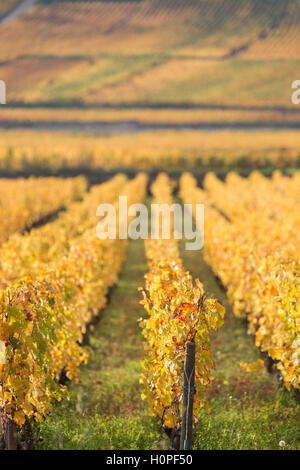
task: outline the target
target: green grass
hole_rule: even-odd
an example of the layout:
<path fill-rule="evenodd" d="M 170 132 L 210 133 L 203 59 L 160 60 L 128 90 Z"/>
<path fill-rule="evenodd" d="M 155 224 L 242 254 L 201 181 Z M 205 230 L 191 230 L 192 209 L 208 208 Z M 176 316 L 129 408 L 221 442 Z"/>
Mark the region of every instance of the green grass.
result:
<path fill-rule="evenodd" d="M 46 81 L 37 86 L 35 92 L 35 99 L 42 102 L 46 101 L 69 104 L 77 100 L 85 101 L 85 98 L 106 87 L 109 88 L 123 82 L 131 79 L 149 68 L 156 65 L 158 59 L 146 55 L 125 57 L 110 55 L 99 58 L 91 59 L 87 57 L 87 62 L 80 74 L 75 68 L 68 73 L 62 74 L 51 84 Z"/>
<path fill-rule="evenodd" d="M 80 377 L 70 385 L 70 399 L 54 406 L 49 418 L 35 429 L 35 447 L 43 449 L 83 449 L 133 450 L 169 448 L 158 419 L 151 417 L 146 403 L 140 399 L 141 387 L 139 383 L 140 361 L 144 357 L 143 340 L 137 319 L 145 314 L 139 302 L 141 296 L 137 288 L 144 285 L 144 275 L 147 271 L 143 241 L 129 242 L 127 259 L 118 284 L 112 293 L 111 301 L 101 315 L 101 319 L 91 337 L 92 355 L 88 365 L 82 367 Z M 206 394 L 212 411 L 208 415 L 202 410 L 195 411 L 199 419 L 194 431 L 194 449 L 300 449 L 300 408 L 289 393 L 278 387 L 276 374 L 269 375 L 264 369 L 254 373 L 248 373 L 239 366 L 239 362 L 253 362 L 261 357 L 246 329 L 245 322 L 234 317 L 223 290 L 219 286 L 210 268 L 203 260 L 202 252 L 185 251 L 182 244 L 182 257 L 186 268 L 203 282 L 208 295 L 215 296 L 225 304 L 227 311 L 224 325 L 212 339 L 212 350 L 217 366 L 211 388 Z M 279 444 L 280 440 L 286 442 L 282 448 Z"/>

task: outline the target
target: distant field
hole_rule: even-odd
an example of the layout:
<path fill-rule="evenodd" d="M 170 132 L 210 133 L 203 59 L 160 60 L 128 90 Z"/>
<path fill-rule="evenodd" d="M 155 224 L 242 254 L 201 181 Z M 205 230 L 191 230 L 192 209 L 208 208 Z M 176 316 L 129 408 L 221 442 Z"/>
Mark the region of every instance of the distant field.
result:
<path fill-rule="evenodd" d="M 132 122 L 156 127 L 176 125 L 182 129 L 186 125 L 205 124 L 205 129 L 226 123 L 231 131 L 204 132 L 196 131 L 169 131 L 143 132 L 139 135 L 101 138 L 95 136 L 13 131 L 1 133 L 1 171 L 39 171 L 48 173 L 59 169 L 88 167 L 97 168 L 152 168 L 160 165 L 165 168 L 182 169 L 187 165 L 192 168 L 248 168 L 270 166 L 295 167 L 299 164 L 300 140 L 294 127 L 300 123 L 300 108 L 291 103 L 291 82 L 300 77 L 300 0 L 200 0 L 84 1 L 46 1 L 38 4 L 26 14 L 0 28 L 0 78 L 7 83 L 7 106 L 0 109 L 0 124 L 14 126 L 47 123 L 63 130 L 65 123 L 119 123 L 127 125 Z M 242 122 L 257 127 L 258 133 L 235 131 Z M 264 124 L 270 129 L 282 124 L 291 130 L 262 132 L 261 128 Z"/>
<path fill-rule="evenodd" d="M 8 83 L 8 103 L 17 102 L 21 104 L 56 104 L 68 106 L 78 102 L 88 105 L 119 104 L 174 104 L 238 105 L 245 108 L 252 106 L 278 106 L 291 107 L 291 82 L 297 78 L 300 72 L 300 4 L 299 0 L 246 0 L 239 2 L 235 0 L 144 0 L 139 2 L 117 2 L 53 1 L 40 4 L 18 20 L 4 26 L 0 31 L 0 77 Z"/>
<path fill-rule="evenodd" d="M 56 55 L 64 56 L 68 54 L 85 55 L 103 54 L 132 55 L 166 53 L 178 55 L 205 57 L 220 57 L 241 53 L 257 44 L 266 44 L 268 50 L 272 49 L 272 56 L 284 57 L 288 55 L 299 58 L 297 30 L 299 23 L 299 0 L 269 0 L 262 2 L 258 0 L 246 0 L 239 2 L 235 0 L 151 0 L 114 2 L 62 1 L 47 1 L 44 6 L 39 5 L 13 26 L 26 33 L 20 44 L 10 43 L 2 52 L 2 56 L 17 57 L 22 52 L 28 54 L 30 48 L 31 54 Z M 7 38 L 13 34 L 13 28 L 8 25 L 2 34 Z M 286 38 L 280 52 L 276 51 L 276 40 Z M 55 35 L 50 35 L 49 27 L 55 24 Z M 31 41 L 39 35 L 39 41 Z M 272 41 L 275 46 L 270 48 Z M 65 46 L 60 50 L 59 45 Z M 28 24 L 35 27 L 28 28 Z"/>
<path fill-rule="evenodd" d="M 45 174 L 73 171 L 93 172 L 93 170 L 144 169 L 154 169 L 161 168 L 171 171 L 181 171 L 189 168 L 202 172 L 211 169 L 226 171 L 232 169 L 248 170 L 255 168 L 298 168 L 300 160 L 300 133 L 296 131 L 266 132 L 219 131 L 211 132 L 189 131 L 161 131 L 106 137 L 99 137 L 89 134 L 75 134 L 59 132 L 31 131 L 3 131 L 0 143 L 0 172 L 5 174 L 19 172 Z"/>
<path fill-rule="evenodd" d="M 152 56 L 142 57 L 114 57 L 89 59 L 61 58 L 22 58 L 0 65 L 0 75 L 8 85 L 8 101 L 27 104 L 34 103 L 44 105 L 51 103 L 69 106 L 75 103 L 84 103 L 89 105 L 113 103 L 123 105 L 130 104 L 199 104 L 227 106 L 236 105 L 246 108 L 252 106 L 281 106 L 295 108 L 291 101 L 291 84 L 300 69 L 300 59 L 274 59 L 264 62 L 258 60 L 240 59 L 231 59 L 224 61 L 204 61 L 200 59 L 180 59 L 160 60 L 160 64 Z"/>
<path fill-rule="evenodd" d="M 60 123 L 76 122 L 81 123 L 104 122 L 108 123 L 119 122 L 129 122 L 165 124 L 169 124 L 222 123 L 258 123 L 291 124 L 300 123 L 300 110 L 294 109 L 280 110 L 272 109 L 260 110 L 255 108 L 246 110 L 233 108 L 223 109 L 193 109 L 155 108 L 147 107 L 126 109 L 118 108 L 107 109 L 87 108 L 83 109 L 77 108 L 54 108 L 48 107 L 28 108 L 20 107 L 18 108 L 5 108 L 1 109 L 0 123 L 35 123 L 39 122 L 44 123 Z"/>

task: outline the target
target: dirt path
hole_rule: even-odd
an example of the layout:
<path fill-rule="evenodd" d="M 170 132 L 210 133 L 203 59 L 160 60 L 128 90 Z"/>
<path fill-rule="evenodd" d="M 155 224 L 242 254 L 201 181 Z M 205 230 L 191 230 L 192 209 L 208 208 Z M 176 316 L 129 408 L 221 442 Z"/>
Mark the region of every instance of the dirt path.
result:
<path fill-rule="evenodd" d="M 1 19 L 0 20 L 0 26 L 4 25 L 17 18 L 28 11 L 36 4 L 38 0 L 24 0 L 19 4 L 10 12 Z"/>

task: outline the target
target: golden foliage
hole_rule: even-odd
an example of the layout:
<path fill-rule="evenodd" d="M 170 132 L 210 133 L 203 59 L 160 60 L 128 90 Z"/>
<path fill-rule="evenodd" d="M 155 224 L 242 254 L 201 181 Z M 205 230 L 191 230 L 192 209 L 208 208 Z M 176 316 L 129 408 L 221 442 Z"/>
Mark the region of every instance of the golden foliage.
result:
<path fill-rule="evenodd" d="M 182 391 L 184 362 L 186 345 L 190 341 L 196 342 L 196 391 L 194 399 L 195 408 L 208 406 L 202 395 L 211 380 L 210 370 L 215 367 L 210 348 L 210 332 L 217 329 L 222 325 L 225 309 L 216 299 L 207 299 L 201 283 L 197 278 L 194 285 L 191 275 L 185 271 L 182 265 L 176 240 L 165 240 L 160 238 L 146 240 L 146 252 L 149 268 L 146 279 L 143 304 L 150 317 L 140 321 L 146 341 L 145 346 L 147 356 L 142 364 L 142 374 L 141 381 L 144 385 L 143 399 L 147 397 L 152 414 L 159 416 L 166 427 L 172 428 L 180 425 L 183 389 Z M 152 190 L 156 203 L 172 204 L 172 183 L 166 174 L 160 174 L 152 186 Z"/>
<path fill-rule="evenodd" d="M 249 326 L 256 339 L 256 345 L 276 361 L 276 366 L 281 372 L 286 387 L 300 388 L 300 277 L 299 254 L 300 250 L 299 173 L 291 178 L 284 177 L 276 171 L 270 181 L 257 172 L 253 172 L 248 179 L 244 179 L 235 174 L 229 174 L 226 183 L 222 183 L 212 174 L 207 175 L 204 184 L 206 191 L 198 189 L 192 175 L 183 175 L 181 181 L 181 196 L 185 202 L 205 202 L 205 224 L 206 230 L 204 250 L 206 259 L 227 290 L 227 295 L 232 303 L 236 316 L 247 315 Z"/>
<path fill-rule="evenodd" d="M 62 369 L 71 380 L 77 372 L 80 364 L 88 360 L 88 351 L 80 345 L 88 323 L 105 306 L 108 289 L 115 283 L 124 259 L 127 245 L 126 240 L 101 240 L 96 237 L 95 225 L 69 237 L 65 247 L 66 237 L 61 237 L 65 253 L 48 263 L 41 263 L 33 276 L 26 276 L 3 291 L 0 303 L 0 339 L 6 344 L 6 364 L 0 366 L 0 409 L 11 419 L 22 427 L 26 418 L 34 417 L 39 422 L 48 412 L 53 399 L 60 400 L 66 391 L 64 387 L 57 383 Z M 142 202 L 145 196 L 146 184 L 146 176 L 141 174 L 126 184 L 119 177 L 119 184 L 123 194 L 127 196 L 129 204 Z M 105 184 L 107 200 L 116 201 L 118 195 L 116 191 L 116 182 Z M 65 229 L 72 233 L 72 229 L 66 225 Z M 72 218 L 67 219 L 72 225 Z M 56 235 L 61 236 L 62 231 Z"/>
<path fill-rule="evenodd" d="M 238 132 L 224 131 L 207 132 L 197 131 L 165 131 L 145 132 L 106 137 L 99 137 L 91 135 L 37 131 L 2 131 L 0 145 L 0 169 L 7 171 L 27 171 L 32 168 L 45 168 L 54 171 L 65 170 L 69 168 L 91 168 L 100 169 L 131 168 L 137 169 L 162 168 L 167 170 L 181 168 L 195 168 L 200 169 L 204 167 L 221 165 L 226 168 L 240 165 L 250 167 L 266 167 L 266 158 L 275 166 L 280 168 L 286 166 L 296 167 L 300 145 L 300 133 L 296 131 L 284 131 L 275 133 L 271 131 L 258 132 L 253 139 L 253 132 L 242 131 Z"/>
<path fill-rule="evenodd" d="M 21 232 L 29 228 L 35 223 L 60 209 L 67 208 L 70 203 L 74 201 L 82 198 L 86 190 L 86 180 L 82 177 L 70 179 L 54 178 L 37 178 L 31 177 L 28 179 L 0 179 L 0 242 L 4 242 L 13 232 Z"/>
<path fill-rule="evenodd" d="M 51 262 L 58 258 L 67 255 L 69 248 L 70 240 L 81 235 L 86 231 L 95 227 L 98 221 L 96 215 L 96 210 L 100 202 L 113 203 L 128 179 L 123 175 L 117 175 L 111 180 L 100 185 L 93 186 L 90 191 L 86 194 L 82 202 L 75 202 L 71 204 L 66 212 L 61 213 L 59 217 L 51 223 L 49 223 L 38 228 L 32 229 L 27 235 L 16 234 L 12 235 L 0 248 L 0 257 L 1 261 L 0 268 L 0 278 L 1 286 L 4 287 L 26 275 L 34 276 L 42 270 L 47 263 Z"/>

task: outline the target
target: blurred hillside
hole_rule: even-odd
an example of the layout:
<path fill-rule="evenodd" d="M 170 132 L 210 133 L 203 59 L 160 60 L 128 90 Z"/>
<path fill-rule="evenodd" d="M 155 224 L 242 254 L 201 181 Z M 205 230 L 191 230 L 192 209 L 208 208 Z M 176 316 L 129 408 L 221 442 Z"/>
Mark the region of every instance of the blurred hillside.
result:
<path fill-rule="evenodd" d="M 0 77 L 8 83 L 8 101 L 15 104 L 60 105 L 84 104 L 88 106 L 121 105 L 184 106 L 195 105 L 235 107 L 242 108 L 252 107 L 267 108 L 272 107 L 291 108 L 291 82 L 300 76 L 300 0 L 151 0 L 129 1 L 42 1 L 28 13 L 0 28 Z"/>

